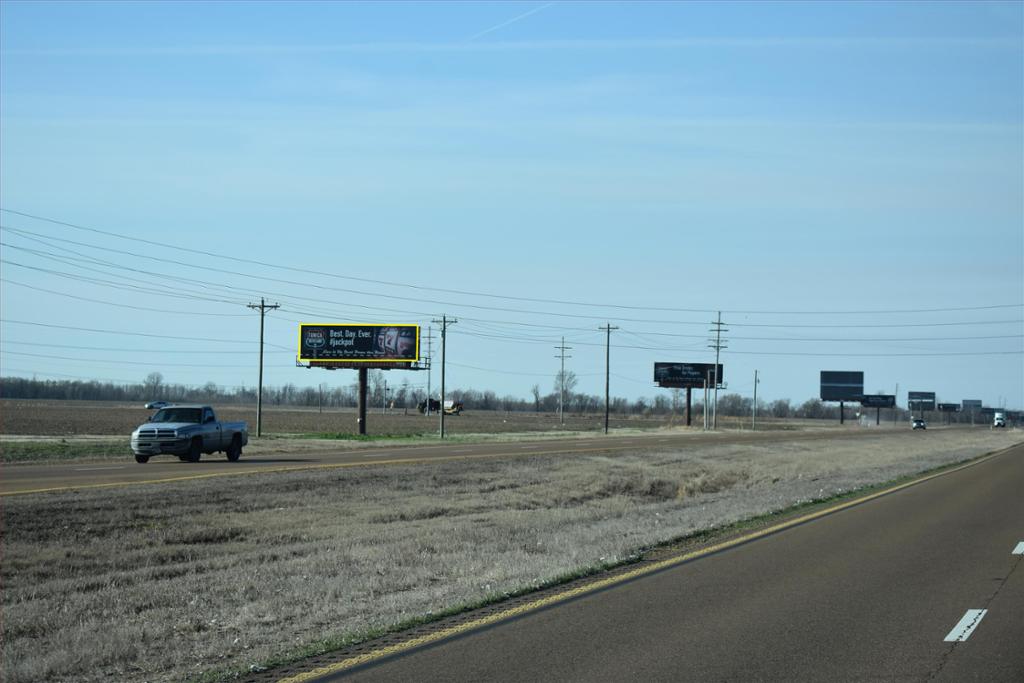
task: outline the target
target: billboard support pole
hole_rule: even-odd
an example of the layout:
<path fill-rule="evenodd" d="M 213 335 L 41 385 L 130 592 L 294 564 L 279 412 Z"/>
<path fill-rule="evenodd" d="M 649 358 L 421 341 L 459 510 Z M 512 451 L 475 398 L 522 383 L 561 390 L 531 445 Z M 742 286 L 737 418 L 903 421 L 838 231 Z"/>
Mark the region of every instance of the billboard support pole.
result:
<path fill-rule="evenodd" d="M 691 426 L 691 387 L 687 386 L 686 389 L 686 426 L 689 427 Z"/>
<path fill-rule="evenodd" d="M 840 400 L 840 425 L 844 424 L 844 402 Z"/>
<path fill-rule="evenodd" d="M 362 367 L 357 369 L 358 375 L 358 435 L 366 435 L 367 390 L 368 368 Z"/>
<path fill-rule="evenodd" d="M 708 416 L 709 380 L 705 378 L 704 382 L 703 393 L 704 393 L 703 408 L 702 415 L 703 413 L 703 430 L 708 431 Z"/>
<path fill-rule="evenodd" d="M 264 298 L 261 298 L 260 304 L 248 304 L 247 307 L 260 310 L 260 340 L 259 363 L 259 372 L 257 406 L 257 437 L 261 436 L 262 399 L 263 377 L 264 353 L 264 322 L 266 310 L 271 310 L 279 308 L 280 304 L 267 305 Z"/>

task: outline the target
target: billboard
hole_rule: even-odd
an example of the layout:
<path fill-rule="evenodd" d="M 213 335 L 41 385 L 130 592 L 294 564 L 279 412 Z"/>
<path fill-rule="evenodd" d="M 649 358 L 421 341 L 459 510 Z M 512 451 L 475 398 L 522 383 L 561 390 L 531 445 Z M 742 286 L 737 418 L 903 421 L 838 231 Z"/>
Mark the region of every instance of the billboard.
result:
<path fill-rule="evenodd" d="M 660 386 L 666 388 L 702 388 L 706 380 L 709 386 L 714 386 L 716 380 L 720 386 L 723 382 L 724 373 L 722 364 L 717 364 L 717 376 L 715 371 L 716 365 L 711 363 L 686 363 L 654 362 L 654 381 Z"/>
<path fill-rule="evenodd" d="M 942 412 L 960 412 L 960 404 L 954 403 L 937 403 L 937 409 Z"/>
<path fill-rule="evenodd" d="M 863 407 L 890 408 L 895 407 L 896 403 L 896 395 L 863 395 L 860 400 Z"/>
<path fill-rule="evenodd" d="M 908 407 L 912 409 L 927 411 L 931 411 L 936 409 L 936 396 L 935 392 L 913 392 L 908 392 Z"/>
<path fill-rule="evenodd" d="M 975 411 L 980 410 L 983 404 L 983 400 L 966 400 L 966 399 L 962 401 L 962 410 L 965 412 Z"/>
<path fill-rule="evenodd" d="M 820 371 L 820 400 L 825 401 L 859 401 L 863 395 L 863 371 Z"/>
<path fill-rule="evenodd" d="M 299 323 L 299 361 L 353 363 L 410 363 L 419 361 L 419 349 L 420 329 L 418 325 L 366 324 L 317 324 Z"/>

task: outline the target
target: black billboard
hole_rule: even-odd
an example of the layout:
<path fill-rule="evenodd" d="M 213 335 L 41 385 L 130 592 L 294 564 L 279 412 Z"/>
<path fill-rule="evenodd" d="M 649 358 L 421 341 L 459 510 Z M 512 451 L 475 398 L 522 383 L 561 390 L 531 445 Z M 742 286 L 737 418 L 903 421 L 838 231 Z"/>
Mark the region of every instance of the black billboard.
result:
<path fill-rule="evenodd" d="M 965 412 L 980 410 L 982 408 L 983 402 L 982 400 L 973 400 L 964 399 L 962 402 L 962 410 Z"/>
<path fill-rule="evenodd" d="M 937 403 L 937 409 L 941 412 L 960 412 L 960 404 L 954 403 Z"/>
<path fill-rule="evenodd" d="M 359 363 L 410 363 L 419 361 L 419 325 L 358 324 L 299 324 L 299 361 Z"/>
<path fill-rule="evenodd" d="M 716 380 L 720 387 L 723 382 L 724 373 L 722 364 L 717 365 L 717 375 L 715 370 L 716 365 L 709 363 L 685 363 L 655 362 L 654 367 L 654 381 L 660 386 L 666 388 L 702 388 L 706 381 L 708 386 L 714 387 Z"/>
<path fill-rule="evenodd" d="M 863 395 L 863 371 L 820 371 L 820 400 L 825 401 L 859 401 Z"/>
<path fill-rule="evenodd" d="M 908 392 L 908 407 L 912 409 L 927 411 L 931 411 L 936 409 L 936 396 L 935 392 Z"/>
<path fill-rule="evenodd" d="M 895 407 L 896 403 L 896 395 L 865 395 L 860 398 L 861 404 L 864 407 L 889 408 Z"/>

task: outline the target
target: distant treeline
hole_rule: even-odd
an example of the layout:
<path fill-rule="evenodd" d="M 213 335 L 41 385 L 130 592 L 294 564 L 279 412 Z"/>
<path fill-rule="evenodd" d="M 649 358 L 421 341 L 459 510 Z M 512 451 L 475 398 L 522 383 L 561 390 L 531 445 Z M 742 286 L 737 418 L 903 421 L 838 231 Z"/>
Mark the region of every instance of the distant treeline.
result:
<path fill-rule="evenodd" d="M 0 376 L 0 397 L 10 399 L 88 400 L 144 403 L 156 400 L 242 405 L 257 404 L 256 387 L 225 388 L 210 382 L 200 387 L 165 383 L 160 373 L 152 373 L 139 384 L 119 384 L 97 381 L 45 380 Z M 263 392 L 264 405 L 349 408 L 357 407 L 358 389 L 356 385 L 328 388 L 300 387 L 290 383 L 282 386 L 265 386 Z M 495 392 L 470 389 L 454 389 L 448 392 L 448 398 L 463 401 L 467 410 L 500 410 L 505 411 L 558 412 L 559 396 L 557 390 L 543 396 L 536 384 L 530 399 L 508 395 L 499 397 Z M 650 398 L 641 397 L 632 401 L 619 397 L 611 398 L 610 410 L 617 414 L 656 415 L 681 414 L 685 408 L 685 392 L 673 390 Z M 758 402 L 758 414 L 763 417 L 823 419 L 839 419 L 839 406 L 813 398 L 796 405 L 787 399 Z M 384 405 L 386 389 L 388 405 L 397 408 L 413 408 L 427 396 L 425 390 L 408 386 L 408 382 L 385 386 L 384 373 L 370 371 L 368 385 L 368 401 L 371 406 Z M 562 409 L 567 413 L 593 414 L 604 410 L 604 397 L 566 391 Z M 718 397 L 718 414 L 728 416 L 750 416 L 753 408 L 752 398 L 726 392 Z M 858 410 L 867 417 L 874 417 L 876 410 L 849 403 L 846 407 L 846 417 L 852 420 Z M 699 415 L 704 408 L 699 400 L 693 402 L 694 415 Z M 952 415 L 954 421 L 970 421 L 970 415 Z M 941 413 L 930 413 L 929 418 L 934 421 L 946 419 Z M 883 419 L 892 420 L 892 410 L 883 410 Z M 909 418 L 909 413 L 901 409 L 899 418 Z"/>

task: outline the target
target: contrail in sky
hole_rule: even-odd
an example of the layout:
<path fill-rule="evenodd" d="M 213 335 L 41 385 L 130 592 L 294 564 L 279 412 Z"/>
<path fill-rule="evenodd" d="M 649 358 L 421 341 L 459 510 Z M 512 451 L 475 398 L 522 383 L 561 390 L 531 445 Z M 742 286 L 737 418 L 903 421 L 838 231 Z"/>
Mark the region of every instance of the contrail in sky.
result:
<path fill-rule="evenodd" d="M 545 9 L 556 3 L 551 2 L 535 8 L 513 18 L 486 29 L 468 38 L 467 41 L 472 41 L 489 33 L 519 21 Z"/>

